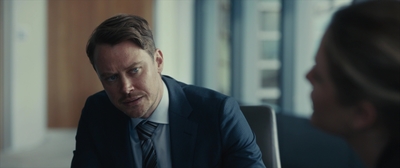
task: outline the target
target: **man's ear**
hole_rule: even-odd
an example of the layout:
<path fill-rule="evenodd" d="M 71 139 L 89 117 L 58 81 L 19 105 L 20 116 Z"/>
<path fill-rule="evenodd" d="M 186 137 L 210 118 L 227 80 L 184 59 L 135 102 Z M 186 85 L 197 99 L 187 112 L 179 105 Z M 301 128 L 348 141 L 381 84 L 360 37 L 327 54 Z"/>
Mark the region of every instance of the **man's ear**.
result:
<path fill-rule="evenodd" d="M 378 116 L 376 107 L 369 101 L 365 100 L 363 100 L 357 104 L 354 112 L 353 121 L 352 125 L 354 130 L 360 130 L 368 128 L 374 125 L 375 122 L 376 124 L 377 118 Z"/>
<path fill-rule="evenodd" d="M 155 62 L 157 66 L 158 73 L 161 74 L 161 73 L 163 69 L 163 54 L 161 50 L 158 49 L 157 48 L 154 56 Z"/>

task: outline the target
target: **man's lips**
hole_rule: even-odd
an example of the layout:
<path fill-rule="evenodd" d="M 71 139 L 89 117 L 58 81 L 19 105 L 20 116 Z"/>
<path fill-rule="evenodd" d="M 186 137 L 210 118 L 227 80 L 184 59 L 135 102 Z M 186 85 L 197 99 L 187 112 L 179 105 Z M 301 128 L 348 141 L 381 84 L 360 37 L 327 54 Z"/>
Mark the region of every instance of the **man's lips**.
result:
<path fill-rule="evenodd" d="M 142 96 L 139 97 L 126 99 L 123 101 L 121 102 L 124 104 L 128 105 L 137 103 L 142 97 Z"/>

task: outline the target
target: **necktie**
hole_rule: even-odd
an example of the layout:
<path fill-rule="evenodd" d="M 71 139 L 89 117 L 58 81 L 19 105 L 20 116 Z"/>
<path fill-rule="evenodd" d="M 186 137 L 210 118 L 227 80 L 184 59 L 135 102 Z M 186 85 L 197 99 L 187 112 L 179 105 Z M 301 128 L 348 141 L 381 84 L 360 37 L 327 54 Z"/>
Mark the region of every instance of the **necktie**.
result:
<path fill-rule="evenodd" d="M 143 163 L 142 161 L 143 168 L 156 168 L 158 164 L 157 161 L 157 157 L 153 142 L 151 139 L 151 137 L 158 125 L 158 124 L 153 122 L 147 121 L 142 121 L 142 122 L 138 124 L 136 129 L 140 140 L 142 151 L 142 157 Z"/>

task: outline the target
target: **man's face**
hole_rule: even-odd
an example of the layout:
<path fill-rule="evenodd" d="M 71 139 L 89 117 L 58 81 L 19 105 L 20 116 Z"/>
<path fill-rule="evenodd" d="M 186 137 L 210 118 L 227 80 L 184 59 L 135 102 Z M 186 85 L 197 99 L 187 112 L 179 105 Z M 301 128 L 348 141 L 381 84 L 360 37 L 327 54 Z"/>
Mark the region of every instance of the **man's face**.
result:
<path fill-rule="evenodd" d="M 348 134 L 349 128 L 351 124 L 351 118 L 353 107 L 349 106 L 344 106 L 338 101 L 337 92 L 329 72 L 328 65 L 325 52 L 323 45 L 321 45 L 316 56 L 316 63 L 314 67 L 309 71 L 306 77 L 313 86 L 313 90 L 311 94 L 311 98 L 313 103 L 313 109 L 314 111 L 311 118 L 311 122 L 316 126 L 324 130 L 334 134 L 340 135 L 344 135 Z"/>
<path fill-rule="evenodd" d="M 161 73 L 163 68 L 163 57 L 160 50 L 156 51 L 153 59 L 146 51 L 129 41 L 125 41 L 113 46 L 106 44 L 101 44 L 96 46 L 94 54 L 94 63 L 97 74 L 111 102 L 120 110 L 130 117 L 135 118 L 145 118 L 149 117 L 158 105 L 161 99 L 163 91 L 163 85 L 161 77 Z"/>

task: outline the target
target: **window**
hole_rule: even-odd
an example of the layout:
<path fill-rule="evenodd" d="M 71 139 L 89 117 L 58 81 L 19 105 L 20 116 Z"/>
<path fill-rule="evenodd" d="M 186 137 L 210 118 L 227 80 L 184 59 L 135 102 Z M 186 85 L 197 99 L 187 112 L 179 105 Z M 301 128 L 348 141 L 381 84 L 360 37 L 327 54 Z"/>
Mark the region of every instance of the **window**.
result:
<path fill-rule="evenodd" d="M 290 111 L 297 115 L 308 116 L 312 111 L 309 96 L 311 88 L 304 76 L 314 63 L 314 56 L 323 32 L 333 12 L 345 5 L 349 4 L 352 0 L 322 0 L 304 1 L 282 0 L 223 0 L 207 1 L 197 0 L 195 6 L 196 12 L 195 23 L 195 84 L 201 86 L 213 89 L 236 98 L 240 103 L 249 105 L 264 104 L 276 105 L 286 111 Z"/>
<path fill-rule="evenodd" d="M 280 90 L 279 77 L 281 64 L 279 54 L 280 34 L 280 21 L 281 19 L 280 14 L 281 4 L 279 0 L 259 0 L 257 3 L 257 15 L 258 19 L 257 32 L 257 51 L 256 66 L 255 66 L 258 76 L 258 84 L 256 89 L 256 93 L 257 103 L 277 104 L 280 94 Z"/>
<path fill-rule="evenodd" d="M 314 58 L 320 41 L 333 13 L 338 9 L 343 6 L 350 4 L 351 0 L 329 0 L 307 1 L 294 1 L 288 0 L 282 6 L 283 10 L 282 14 L 284 19 L 282 20 L 283 24 L 283 32 L 281 56 L 282 64 L 281 88 L 282 92 L 280 107 L 285 111 L 297 116 L 309 117 L 312 112 L 312 104 L 309 97 L 311 90 L 311 86 L 305 77 L 306 74 L 314 64 Z"/>

